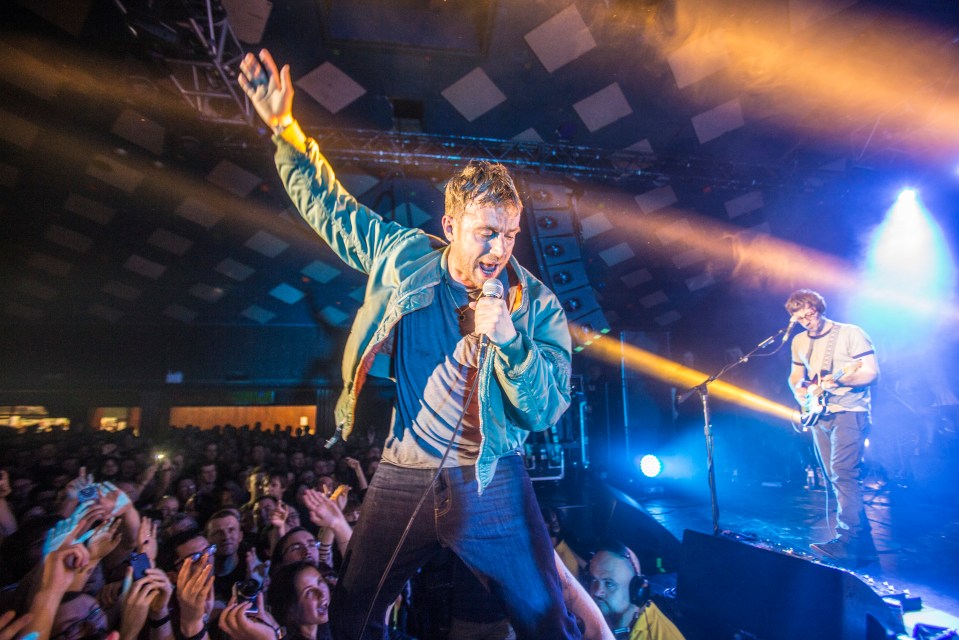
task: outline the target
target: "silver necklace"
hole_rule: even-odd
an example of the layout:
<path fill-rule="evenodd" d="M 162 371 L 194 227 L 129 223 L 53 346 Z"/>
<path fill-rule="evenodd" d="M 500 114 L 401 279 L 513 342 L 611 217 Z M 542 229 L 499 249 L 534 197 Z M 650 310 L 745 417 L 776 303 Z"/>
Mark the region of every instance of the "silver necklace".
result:
<path fill-rule="evenodd" d="M 464 322 L 466 318 L 466 313 L 465 308 L 468 308 L 468 305 L 464 308 L 457 304 L 448 277 L 444 275 L 443 280 L 448 296 L 452 303 L 455 315 L 460 323 Z"/>

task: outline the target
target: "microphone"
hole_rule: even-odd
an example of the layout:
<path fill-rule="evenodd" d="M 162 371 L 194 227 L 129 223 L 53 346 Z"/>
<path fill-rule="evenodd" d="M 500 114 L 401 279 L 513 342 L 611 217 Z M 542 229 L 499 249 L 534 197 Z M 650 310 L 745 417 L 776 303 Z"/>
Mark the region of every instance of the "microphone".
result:
<path fill-rule="evenodd" d="M 502 282 L 494 277 L 484 282 L 482 289 L 481 297 L 490 297 L 498 299 L 502 299 L 504 294 L 504 288 Z M 489 340 L 487 334 L 480 334 L 480 363 L 483 360 Z"/>
<path fill-rule="evenodd" d="M 783 335 L 782 340 L 782 344 L 785 344 L 789 337 L 792 330 L 796 324 L 798 319 L 792 316 Z"/>
<path fill-rule="evenodd" d="M 494 277 L 485 281 L 482 288 L 482 297 L 491 297 L 499 299 L 502 299 L 504 294 L 504 288 L 502 282 Z"/>

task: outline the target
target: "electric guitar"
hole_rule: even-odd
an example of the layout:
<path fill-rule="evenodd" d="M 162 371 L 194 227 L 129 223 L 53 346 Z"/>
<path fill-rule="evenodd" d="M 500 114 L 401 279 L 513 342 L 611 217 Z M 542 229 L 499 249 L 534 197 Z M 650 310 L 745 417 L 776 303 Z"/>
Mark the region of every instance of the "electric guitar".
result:
<path fill-rule="evenodd" d="M 820 378 L 819 374 L 814 375 L 807 387 L 806 395 L 800 403 L 801 408 L 798 423 L 804 431 L 816 424 L 822 416 L 826 414 L 827 401 L 831 393 L 820 385 L 827 379 L 838 383 L 843 376 L 857 371 L 862 365 L 862 361 L 856 361 L 851 364 L 838 370 L 831 374 Z"/>

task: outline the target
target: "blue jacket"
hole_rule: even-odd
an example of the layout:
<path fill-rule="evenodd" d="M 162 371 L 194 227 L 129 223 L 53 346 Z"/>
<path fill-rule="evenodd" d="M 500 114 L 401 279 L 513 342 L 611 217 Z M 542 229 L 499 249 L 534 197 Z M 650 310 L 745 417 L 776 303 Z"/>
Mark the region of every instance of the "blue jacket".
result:
<path fill-rule="evenodd" d="M 305 220 L 346 264 L 368 275 L 364 302 L 357 313 L 345 349 L 342 370 L 344 387 L 335 410 L 335 419 L 345 439 L 352 431 L 356 399 L 368 375 L 388 377 L 394 329 L 402 316 L 432 304 L 443 270 L 444 242 L 423 232 L 388 221 L 354 199 L 335 178 L 334 172 L 312 139 L 304 155 L 277 136 L 276 165 L 287 192 Z M 553 293 L 512 258 L 507 268 L 511 317 L 519 337 L 504 348 L 491 346 L 480 376 L 479 397 L 481 442 L 476 466 L 480 492 L 491 482 L 498 458 L 521 448 L 529 432 L 547 429 L 556 424 L 570 404 L 570 337 L 564 311 Z"/>

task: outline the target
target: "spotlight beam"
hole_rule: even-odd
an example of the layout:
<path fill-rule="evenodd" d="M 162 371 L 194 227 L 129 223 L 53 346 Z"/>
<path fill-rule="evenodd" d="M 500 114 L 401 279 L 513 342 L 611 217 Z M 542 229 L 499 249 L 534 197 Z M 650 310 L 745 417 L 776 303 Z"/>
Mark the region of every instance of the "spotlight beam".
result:
<path fill-rule="evenodd" d="M 589 353 L 593 357 L 611 364 L 620 364 L 620 357 L 625 358 L 626 366 L 635 372 L 647 375 L 676 387 L 690 387 L 700 383 L 709 375 L 632 345 L 620 343 L 607 337 L 603 337 L 591 344 Z M 796 418 L 797 410 L 765 398 L 742 388 L 718 379 L 710 384 L 710 393 L 715 397 L 761 413 L 788 421 Z"/>

